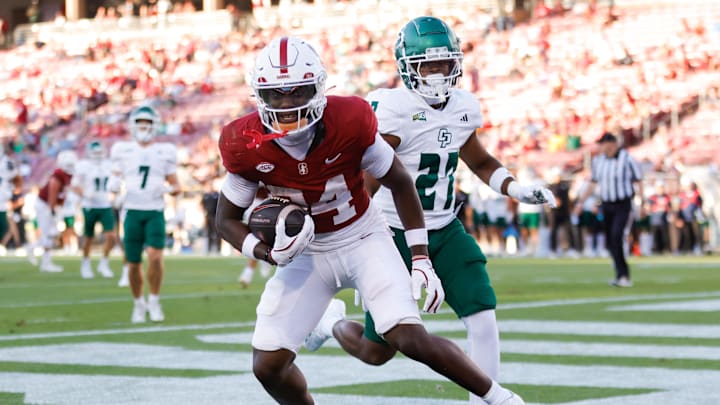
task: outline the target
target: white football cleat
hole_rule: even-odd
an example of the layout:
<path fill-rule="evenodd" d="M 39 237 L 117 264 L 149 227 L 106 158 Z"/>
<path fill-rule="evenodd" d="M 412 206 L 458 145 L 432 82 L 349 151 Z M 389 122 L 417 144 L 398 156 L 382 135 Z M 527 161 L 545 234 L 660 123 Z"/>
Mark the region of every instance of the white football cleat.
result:
<path fill-rule="evenodd" d="M 41 264 L 40 269 L 41 272 L 50 272 L 54 273 L 61 272 L 63 271 L 63 267 L 51 262 L 45 262 Z"/>
<path fill-rule="evenodd" d="M 239 277 L 238 280 L 242 288 L 246 288 L 251 284 L 254 274 L 254 269 L 253 269 L 249 267 L 245 267 L 245 268 Z"/>
<path fill-rule="evenodd" d="M 150 301 L 148 304 L 148 309 L 150 320 L 154 322 L 163 322 L 165 318 L 164 319 L 164 315 L 161 304 L 157 301 Z"/>
<path fill-rule="evenodd" d="M 87 262 L 83 261 L 81 265 L 80 271 L 82 279 L 91 279 L 95 276 L 94 275 L 91 265 L 89 261 Z"/>
<path fill-rule="evenodd" d="M 332 331 L 334 324 L 345 318 L 346 312 L 346 307 L 344 301 L 337 299 L 332 299 L 318 324 L 312 332 L 305 338 L 304 345 L 307 350 L 313 352 L 318 350 L 327 340 L 333 336 Z"/>
<path fill-rule="evenodd" d="M 132 323 L 146 323 L 146 317 L 147 309 L 144 303 L 135 302 L 132 313 L 131 320 Z"/>
<path fill-rule="evenodd" d="M 102 277 L 107 278 L 113 278 L 114 276 L 113 272 L 112 271 L 109 267 L 107 263 L 107 262 L 101 260 L 97 268 L 98 273 L 100 273 Z"/>
<path fill-rule="evenodd" d="M 633 282 L 626 277 L 620 277 L 617 281 L 615 285 L 615 286 L 620 287 L 631 287 L 633 286 Z"/>

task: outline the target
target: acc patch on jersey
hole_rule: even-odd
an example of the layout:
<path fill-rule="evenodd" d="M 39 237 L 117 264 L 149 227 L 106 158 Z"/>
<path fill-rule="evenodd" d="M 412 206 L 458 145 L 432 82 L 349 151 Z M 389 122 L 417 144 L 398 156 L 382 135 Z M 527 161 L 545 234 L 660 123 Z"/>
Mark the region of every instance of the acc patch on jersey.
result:
<path fill-rule="evenodd" d="M 267 162 L 261 162 L 256 166 L 256 170 L 263 173 L 268 173 L 272 171 L 275 167 L 276 166 L 271 163 Z"/>

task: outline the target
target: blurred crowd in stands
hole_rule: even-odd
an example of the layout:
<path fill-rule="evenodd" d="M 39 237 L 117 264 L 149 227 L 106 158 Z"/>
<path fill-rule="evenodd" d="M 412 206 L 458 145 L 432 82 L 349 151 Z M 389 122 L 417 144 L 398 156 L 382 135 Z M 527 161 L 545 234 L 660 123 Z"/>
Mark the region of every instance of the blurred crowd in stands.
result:
<path fill-rule="evenodd" d="M 468 193 L 467 227 L 478 231 L 478 239 L 491 252 L 549 255 L 602 254 L 602 243 L 597 236 L 603 214 L 589 205 L 586 218 L 572 218 L 569 206 L 585 180 L 589 157 L 596 152 L 595 141 L 604 131 L 615 133 L 646 170 L 646 218 L 638 218 L 629 246 L 646 255 L 652 252 L 701 252 L 711 244 L 720 214 L 711 208 L 720 195 L 716 175 L 720 152 L 720 3 L 702 1 L 608 8 L 591 2 L 578 2 L 569 10 L 554 8 L 539 1 L 532 20 L 521 23 L 481 10 L 450 10 L 442 15 L 460 36 L 465 54 L 462 87 L 475 93 L 481 102 L 485 125 L 476 132 L 488 150 L 521 175 L 553 185 L 563 202 L 557 210 L 537 212 L 542 218 L 537 227 L 524 226 L 520 219 L 529 207 L 515 206 L 472 181 L 462 181 L 460 192 Z M 407 19 L 399 15 L 383 26 L 360 19 L 341 27 L 306 26 L 299 29 L 249 27 L 218 38 L 191 33 L 182 37 L 121 40 L 100 37 L 80 53 L 68 43 L 27 42 L 0 52 L 0 141 L 21 169 L 22 181 L 18 193 L 29 193 L 49 175 L 58 151 L 76 148 L 81 154 L 88 141 L 100 138 L 107 146 L 127 136 L 126 121 L 129 110 L 138 103 L 148 101 L 161 112 L 164 120 L 163 138 L 179 145 L 180 178 L 185 194 L 168 213 L 170 239 L 178 251 L 202 251 L 208 193 L 216 191 L 223 173 L 215 143 L 222 125 L 256 106 L 244 81 L 256 51 L 277 35 L 293 32 L 314 43 L 328 67 L 330 93 L 364 95 L 373 88 L 400 85 L 392 52 L 397 30 Z M 96 20 L 169 11 L 193 13 L 192 2 L 156 1 L 153 7 L 132 7 L 129 3 L 97 10 Z"/>

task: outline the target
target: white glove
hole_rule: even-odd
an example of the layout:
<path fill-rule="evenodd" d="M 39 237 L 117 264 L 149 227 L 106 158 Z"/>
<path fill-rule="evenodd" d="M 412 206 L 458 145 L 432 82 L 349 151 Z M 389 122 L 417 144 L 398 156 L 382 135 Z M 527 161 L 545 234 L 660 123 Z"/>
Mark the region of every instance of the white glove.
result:
<path fill-rule="evenodd" d="M 437 276 L 433 268 L 431 261 L 426 256 L 419 256 L 412 259 L 412 265 L 411 277 L 412 285 L 412 293 L 413 297 L 417 302 L 421 297 L 421 290 L 424 286 L 426 293 L 426 299 L 422 310 L 429 313 L 436 313 L 444 300 L 445 294 L 440 280 Z"/>
<path fill-rule="evenodd" d="M 530 204 L 549 204 L 552 208 L 556 208 L 556 201 L 554 196 L 550 190 L 544 187 L 537 185 L 523 186 L 516 181 L 512 181 L 507 188 L 507 192 L 509 196 L 523 203 Z"/>
<path fill-rule="evenodd" d="M 288 236 L 285 231 L 285 219 L 290 210 L 285 210 L 292 207 L 287 207 L 280 212 L 277 220 L 275 230 L 276 235 L 273 247 L 270 252 L 269 255 L 273 262 L 280 266 L 286 265 L 292 261 L 294 257 L 301 253 L 314 239 L 314 223 L 311 217 L 306 214 L 303 226 L 299 233 L 294 236 Z"/>

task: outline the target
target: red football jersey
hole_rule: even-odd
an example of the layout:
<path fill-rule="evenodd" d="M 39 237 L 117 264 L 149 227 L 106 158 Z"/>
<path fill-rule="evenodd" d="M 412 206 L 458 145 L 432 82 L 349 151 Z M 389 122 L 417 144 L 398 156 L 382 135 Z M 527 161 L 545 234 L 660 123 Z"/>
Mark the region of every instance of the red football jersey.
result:
<path fill-rule="evenodd" d="M 265 184 L 273 196 L 281 196 L 307 208 L 314 221 L 316 233 L 322 233 L 336 231 L 354 222 L 368 209 L 370 199 L 364 187 L 361 161 L 366 149 L 374 143 L 377 130 L 377 121 L 371 108 L 364 98 L 329 96 L 322 120 L 325 127 L 325 137 L 302 161 L 295 159 L 272 141 L 263 142 L 259 147 L 246 147 L 251 140 L 243 134 L 243 130 L 250 129 L 266 132 L 257 112 L 246 115 L 226 125 L 219 140 L 219 147 L 225 168 L 231 173 L 237 174 L 248 180 Z"/>
<path fill-rule="evenodd" d="M 59 180 L 60 184 L 60 187 L 57 198 L 57 204 L 63 204 L 65 197 L 65 189 L 70 183 L 71 179 L 71 175 L 58 168 L 53 173 L 51 176 Z M 48 195 L 49 181 L 39 190 L 38 195 L 39 198 L 48 203 Z"/>

